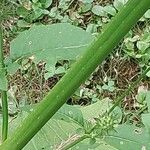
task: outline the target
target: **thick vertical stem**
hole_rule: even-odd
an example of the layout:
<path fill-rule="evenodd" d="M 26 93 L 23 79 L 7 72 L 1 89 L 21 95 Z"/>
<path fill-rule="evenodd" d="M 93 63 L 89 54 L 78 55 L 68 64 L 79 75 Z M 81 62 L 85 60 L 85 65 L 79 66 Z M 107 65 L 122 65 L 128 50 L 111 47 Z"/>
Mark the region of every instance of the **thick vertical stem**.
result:
<path fill-rule="evenodd" d="M 8 111 L 7 96 L 7 91 L 5 91 L 1 90 L 2 107 L 3 122 L 2 125 L 2 141 L 5 141 L 7 139 L 8 129 Z M 0 73 L 5 72 L 6 74 L 5 69 L 4 61 L 3 52 L 3 33 L 1 23 L 0 24 Z"/>
<path fill-rule="evenodd" d="M 3 143 L 7 138 L 8 132 L 8 109 L 7 96 L 7 92 L 6 91 L 2 91 L 1 93 L 2 97 L 2 109 L 3 117 L 2 132 L 2 139 Z"/>
<path fill-rule="evenodd" d="M 150 6 L 150 0 L 130 0 L 127 4 L 113 19 L 107 27 L 105 31 L 99 36 L 97 40 L 92 43 L 89 47 L 86 52 L 71 68 L 57 84 L 48 94 L 42 101 L 23 122 L 14 133 L 14 134 L 7 139 L 0 147 L 1 150 L 19 150 L 23 148 L 31 139 L 45 124 L 58 110 L 66 101 L 76 90 L 89 76 L 95 69 L 108 55 L 112 50 L 128 32 L 131 28 L 142 16 Z"/>

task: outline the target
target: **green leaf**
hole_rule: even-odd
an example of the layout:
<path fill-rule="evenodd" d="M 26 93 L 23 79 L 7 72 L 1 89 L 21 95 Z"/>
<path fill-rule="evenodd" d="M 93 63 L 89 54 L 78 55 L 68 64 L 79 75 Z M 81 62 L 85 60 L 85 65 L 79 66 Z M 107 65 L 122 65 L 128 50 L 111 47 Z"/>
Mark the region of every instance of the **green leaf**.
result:
<path fill-rule="evenodd" d="M 149 19 L 150 17 L 150 8 L 144 15 L 144 17 Z"/>
<path fill-rule="evenodd" d="M 87 25 L 87 27 L 86 31 L 90 33 L 96 33 L 97 31 L 97 25 L 95 24 L 91 24 L 91 23 Z"/>
<path fill-rule="evenodd" d="M 116 14 L 116 11 L 114 7 L 110 5 L 106 6 L 105 5 L 104 10 L 105 12 L 113 16 Z"/>
<path fill-rule="evenodd" d="M 46 66 L 46 69 L 48 72 L 44 74 L 45 80 L 46 80 L 51 77 L 55 75 L 62 74 L 66 72 L 66 69 L 62 66 L 61 66 L 56 69 L 56 67 L 54 66 Z"/>
<path fill-rule="evenodd" d="M 108 111 L 112 106 L 112 105 L 109 98 L 106 98 L 102 100 L 88 106 L 80 107 L 80 109 L 82 112 L 84 119 L 88 120 L 92 120 L 92 119 L 97 117 L 97 118 L 102 115 L 106 112 L 108 112 Z M 113 112 L 116 116 L 116 120 L 117 118 L 119 123 L 122 117 L 122 113 L 119 107 L 116 107 Z"/>
<path fill-rule="evenodd" d="M 150 150 L 150 143 L 149 139 L 150 137 L 148 132 L 143 128 L 139 128 L 132 125 L 124 125 L 126 124 L 118 126 L 118 127 L 115 131 L 109 134 L 104 140 L 109 144 L 120 150 Z"/>
<path fill-rule="evenodd" d="M 7 91 L 8 86 L 8 82 L 4 71 L 0 70 L 0 90 Z"/>
<path fill-rule="evenodd" d="M 42 9 L 37 6 L 34 6 L 33 8 L 34 12 L 33 13 L 32 20 L 35 20 L 41 17 L 42 17 L 43 14 L 45 14 L 45 10 Z M 46 10 L 47 14 L 50 12 Z"/>
<path fill-rule="evenodd" d="M 85 133 L 84 132 L 79 134 L 76 130 L 83 128 L 84 126 L 84 120 L 87 119 L 91 119 L 97 117 L 97 116 L 102 114 L 108 109 L 109 105 L 109 101 L 110 100 L 106 99 L 105 100 L 97 102 L 97 103 L 87 106 L 73 106 L 67 105 L 65 104 L 53 117 L 36 135 L 25 147 L 24 150 L 40 150 L 42 149 L 51 150 L 55 149 L 60 146 L 64 143 L 65 145 L 65 141 L 71 141 L 72 136 L 73 138 L 81 136 Z M 86 139 L 73 147 L 72 150 L 80 149 L 85 150 L 89 148 L 92 150 L 108 150 L 106 149 L 112 150 L 116 150 L 116 149 L 110 146 L 103 141 L 98 139 L 95 139 L 97 140 L 93 142 L 92 143 L 90 139 Z M 10 126 L 9 134 L 13 134 L 13 132 L 16 128 L 27 116 L 27 115 L 33 111 L 34 105 L 28 105 L 30 106 L 26 106 L 22 107 L 16 119 L 10 118 L 10 123 L 9 128 Z M 94 113 L 92 112 L 96 112 L 96 114 Z"/>
<path fill-rule="evenodd" d="M 44 7 L 44 8 L 48 8 L 52 3 L 52 0 L 40 0 L 40 1 Z"/>
<path fill-rule="evenodd" d="M 66 144 L 66 141 L 70 142 L 73 137 L 75 138 L 81 136 L 85 133 L 79 134 L 77 133 L 77 129 L 81 128 L 83 125 L 83 116 L 81 112 L 82 109 L 86 110 L 90 107 L 64 105 L 53 117 L 32 139 L 24 148 L 24 150 L 39 150 L 43 149 L 48 150 L 53 150 L 62 145 L 62 144 Z M 107 150 L 107 149 L 111 150 L 115 150 L 114 148 L 105 143 L 105 142 L 98 139 L 93 143 L 92 144 L 90 139 L 86 139 L 73 147 L 72 150 L 80 149 L 85 150 L 89 148 L 92 150 Z M 23 107 L 17 117 L 18 118 L 10 118 L 10 123 L 9 128 L 10 126 L 9 134 L 13 134 L 13 133 L 16 128 L 27 116 L 27 115 L 33 111 L 34 105 L 32 106 L 27 106 Z M 91 109 L 93 108 L 95 111 L 100 112 L 100 108 L 95 106 L 97 105 L 92 105 Z M 95 117 L 94 113 L 92 117 Z"/>
<path fill-rule="evenodd" d="M 102 87 L 102 89 L 107 90 L 111 92 L 113 92 L 115 90 L 114 81 L 108 81 L 108 84 L 104 84 Z"/>
<path fill-rule="evenodd" d="M 150 113 L 146 113 L 148 114 L 142 114 L 142 121 L 149 133 L 149 137 L 150 135 Z"/>
<path fill-rule="evenodd" d="M 114 7 L 118 10 L 119 10 L 126 4 L 128 0 L 114 0 Z"/>
<path fill-rule="evenodd" d="M 99 5 L 95 5 L 94 7 L 93 5 L 92 11 L 95 15 L 100 16 L 106 16 L 106 11 L 105 13 L 104 7 L 103 7 Z"/>
<path fill-rule="evenodd" d="M 55 119 L 60 119 L 69 122 L 73 122 L 81 126 L 84 126 L 84 121 L 87 120 L 91 120 L 97 117 L 97 118 L 102 115 L 109 110 L 109 109 L 112 105 L 110 101 L 110 99 L 106 98 L 104 99 L 100 101 L 100 100 L 93 104 L 86 106 L 80 106 L 76 105 L 74 106 L 66 105 L 66 104 L 61 108 L 59 110 L 54 116 Z M 119 107 L 116 107 L 113 112 L 118 120 L 118 122 L 120 122 L 122 117 L 122 113 Z"/>
<path fill-rule="evenodd" d="M 31 24 L 30 24 L 24 20 L 22 19 L 23 20 L 18 20 L 17 25 L 19 27 L 23 28 L 27 28 L 31 27 Z"/>
<path fill-rule="evenodd" d="M 109 145 L 105 142 L 101 140 L 97 139 L 96 138 L 96 143 L 92 144 L 93 143 L 89 143 L 91 142 L 90 139 L 85 139 L 85 140 L 81 142 L 73 147 L 72 148 L 71 150 L 79 150 L 77 149 L 82 150 L 89 150 L 87 149 L 92 150 L 117 150 L 117 149 Z"/>
<path fill-rule="evenodd" d="M 23 149 L 24 150 L 40 150 L 44 149 L 49 150 L 53 150 L 59 145 L 73 136 L 78 136 L 76 133 L 76 131 L 80 126 L 74 123 L 70 122 L 69 123 L 62 120 L 55 119 L 51 119 L 36 135 Z M 14 131 L 19 125 L 27 116 L 33 109 L 31 106 L 29 107 L 24 107 L 20 112 L 15 119 L 11 118 L 8 120 L 10 121 L 9 126 L 9 136 L 11 133 L 12 135 Z M 0 119 L 0 126 L 2 126 L 2 119 Z M 27 109 L 30 108 L 29 110 Z"/>
<path fill-rule="evenodd" d="M 21 6 L 19 7 L 18 7 L 16 12 L 18 16 L 19 14 L 20 17 L 24 17 L 24 18 L 28 16 L 26 15 L 28 15 L 30 11 L 25 8 L 26 7 Z"/>
<path fill-rule="evenodd" d="M 10 63 L 7 68 L 7 73 L 10 75 L 14 74 L 19 68 L 20 70 L 20 65 L 16 62 L 12 63 Z"/>
<path fill-rule="evenodd" d="M 84 13 L 89 11 L 90 9 L 91 11 L 92 4 L 88 3 L 84 3 L 86 4 L 82 4 L 80 10 L 81 13 Z"/>
<path fill-rule="evenodd" d="M 145 103 L 145 99 L 147 94 L 147 91 L 146 90 L 142 90 L 139 92 L 138 93 L 136 97 L 138 103 L 143 104 Z"/>
<path fill-rule="evenodd" d="M 67 122 L 72 122 L 77 124 L 81 126 L 84 126 L 84 122 L 83 115 L 80 109 L 74 106 L 67 105 L 65 104 L 64 106 L 60 108 L 60 109 L 54 116 L 55 119 L 63 120 Z"/>
<path fill-rule="evenodd" d="M 28 149 L 38 150 L 45 149 L 49 150 L 53 150 L 60 145 L 70 138 L 71 138 L 71 135 L 75 135 L 76 132 L 75 132 L 78 127 L 74 124 L 64 122 L 64 121 L 52 119 L 52 120 L 47 123 L 30 142 L 25 146 L 24 150 L 30 150 Z"/>
<path fill-rule="evenodd" d="M 137 48 L 142 51 L 145 51 L 150 45 L 148 42 L 142 41 L 138 41 L 137 44 Z"/>
<path fill-rule="evenodd" d="M 146 74 L 148 78 L 149 76 L 150 78 L 150 71 Z"/>
<path fill-rule="evenodd" d="M 92 119 L 96 117 L 100 117 L 98 116 L 101 115 L 107 111 L 109 109 L 110 105 L 110 101 L 107 97 L 106 99 L 102 100 L 90 105 L 84 107 L 80 107 L 80 108 L 85 119 L 88 120 Z"/>
<path fill-rule="evenodd" d="M 74 26 L 69 24 L 63 23 L 59 23 L 61 24 L 55 24 L 44 26 L 45 25 L 35 26 L 31 27 L 30 29 L 21 33 L 20 34 L 16 39 L 11 42 L 10 58 L 14 61 L 16 61 L 24 58 L 27 57 L 27 58 L 32 56 L 34 59 L 32 60 L 36 63 L 42 61 L 46 62 L 47 66 L 49 66 L 54 67 L 57 61 L 60 60 L 74 60 L 84 52 L 85 48 L 92 42 L 93 38 L 93 36 L 80 28 Z"/>
<path fill-rule="evenodd" d="M 55 72 L 57 74 L 61 74 L 66 72 L 64 71 L 66 71 L 64 67 L 61 66 L 57 68 Z"/>

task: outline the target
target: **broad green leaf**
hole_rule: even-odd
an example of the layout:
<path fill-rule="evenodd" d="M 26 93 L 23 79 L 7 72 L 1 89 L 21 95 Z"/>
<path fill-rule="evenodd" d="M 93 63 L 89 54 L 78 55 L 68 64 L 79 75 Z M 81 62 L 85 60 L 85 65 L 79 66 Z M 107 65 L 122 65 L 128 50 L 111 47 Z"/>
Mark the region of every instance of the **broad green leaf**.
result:
<path fill-rule="evenodd" d="M 102 100 L 88 106 L 82 107 L 80 107 L 80 109 L 82 112 L 84 119 L 89 120 L 93 119 L 94 118 L 98 117 L 102 115 L 110 109 L 112 105 L 109 98 L 106 98 Z M 116 115 L 116 120 L 117 118 L 119 123 L 120 122 L 122 117 L 122 113 L 119 107 L 116 107 L 116 109 L 114 109 L 113 113 L 117 114 Z"/>
<path fill-rule="evenodd" d="M 55 119 L 60 119 L 69 122 L 73 122 L 81 126 L 84 126 L 84 121 L 87 120 L 92 120 L 92 119 L 97 117 L 97 118 L 102 115 L 109 110 L 109 109 L 112 105 L 109 99 L 107 98 L 106 98 L 102 100 L 90 105 L 86 106 L 82 106 L 74 105 L 76 106 L 65 105 L 61 108 L 59 110 L 54 116 Z M 122 117 L 122 113 L 119 107 L 116 107 L 113 112 L 115 115 L 118 122 L 120 122 Z"/>
<path fill-rule="evenodd" d="M 92 144 L 91 145 L 89 139 L 87 139 L 74 146 L 71 150 L 119 150 L 109 145 L 105 142 L 101 140 L 97 139 L 96 138 L 96 143 Z"/>
<path fill-rule="evenodd" d="M 6 76 L 4 71 L 0 70 L 0 90 L 7 91 L 8 83 Z"/>
<path fill-rule="evenodd" d="M 96 117 L 100 117 L 98 116 L 101 115 L 105 113 L 110 107 L 110 101 L 107 97 L 106 99 L 102 100 L 90 105 L 84 107 L 80 107 L 81 110 L 85 119 L 88 120 Z"/>
<path fill-rule="evenodd" d="M 79 126 L 77 124 L 70 122 L 69 123 L 62 120 L 55 119 L 51 119 L 36 135 L 24 148 L 24 150 L 40 150 L 42 149 L 53 150 L 59 145 L 73 136 L 79 136 L 76 134 L 76 130 L 81 126 Z M 22 110 L 17 116 L 17 118 L 10 118 L 9 125 L 9 134 L 13 134 L 13 133 L 15 130 L 19 125 L 27 116 L 30 112 L 29 110 L 32 110 L 32 107 L 28 107 L 31 109 L 27 110 L 24 108 L 25 111 Z M 0 126 L 2 126 L 2 118 L 1 121 Z"/>
<path fill-rule="evenodd" d="M 21 33 L 20 34 L 16 39 L 11 42 L 10 59 L 14 60 L 12 61 L 17 61 L 26 57 L 28 57 L 27 58 L 32 56 L 34 62 L 38 63 L 38 62 L 42 61 L 46 62 L 47 66 L 51 66 L 54 67 L 57 61 L 60 60 L 75 60 L 78 56 L 82 54 L 87 46 L 92 42 L 93 38 L 93 36 L 80 28 L 74 26 L 66 23 L 58 23 L 60 24 L 55 24 L 44 26 L 45 25 L 34 26 L 32 27 L 28 30 Z"/>
<path fill-rule="evenodd" d="M 60 109 L 54 116 L 55 119 L 63 120 L 67 122 L 72 122 L 77 124 L 83 127 L 84 125 L 84 120 L 83 115 L 80 109 L 74 106 L 67 105 L 65 104 L 64 106 L 60 108 Z"/>
<path fill-rule="evenodd" d="M 132 125 L 124 125 L 126 124 L 118 126 L 118 127 L 115 131 L 109 134 L 104 140 L 109 144 L 120 150 L 150 150 L 150 140 L 149 142 L 150 137 L 148 132 L 143 128 L 139 128 Z"/>
<path fill-rule="evenodd" d="M 83 126 L 84 122 L 84 120 L 83 115 L 81 111 L 77 106 L 73 106 L 65 104 L 57 111 L 57 112 L 53 117 L 53 119 L 61 120 L 66 122 L 70 122 L 80 125 L 78 126 Z M 32 112 L 34 108 L 37 104 L 33 104 L 35 105 L 27 105 L 23 107 L 21 107 L 21 110 L 27 113 L 31 113 Z"/>
<path fill-rule="evenodd" d="M 90 114 L 90 112 L 92 109 L 99 114 L 104 113 L 105 111 L 108 107 L 108 101 L 106 100 L 101 102 L 101 104 L 106 102 L 105 107 L 103 104 L 103 108 L 101 111 L 100 103 L 97 102 L 90 107 L 86 106 L 87 107 L 81 106 L 73 106 L 65 105 L 54 115 L 52 119 L 48 121 L 48 122 L 35 136 L 25 147 L 24 150 L 39 150 L 43 149 L 48 150 L 54 150 L 59 147 L 59 148 L 68 141 L 69 142 L 73 138 L 77 138 L 83 134 L 84 133 L 80 134 L 76 130 L 82 128 L 84 121 L 86 117 L 85 116 Z M 89 148 L 92 150 L 116 150 L 116 149 L 110 146 L 103 141 L 97 139 L 95 143 L 91 144 L 89 139 L 85 139 L 85 140 L 81 142 L 72 148 L 72 150 L 80 149 L 85 150 Z M 11 119 L 10 121 L 9 130 L 9 134 L 13 134 L 14 131 L 17 126 L 22 122 L 24 118 L 26 118 L 29 113 L 33 111 L 33 109 L 34 105 L 32 106 L 26 106 L 22 108 L 16 119 Z M 95 114 L 91 113 L 90 118 L 96 117 Z M 83 109 L 83 114 L 82 115 L 82 111 Z M 87 111 L 86 114 L 84 111 Z M 95 106 L 98 105 L 98 107 Z"/>

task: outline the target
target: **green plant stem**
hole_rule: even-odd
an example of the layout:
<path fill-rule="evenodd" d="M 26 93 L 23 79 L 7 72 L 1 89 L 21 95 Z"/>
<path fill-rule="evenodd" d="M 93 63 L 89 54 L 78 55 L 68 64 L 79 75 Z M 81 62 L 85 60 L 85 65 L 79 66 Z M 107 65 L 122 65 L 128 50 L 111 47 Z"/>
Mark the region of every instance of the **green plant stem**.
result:
<path fill-rule="evenodd" d="M 144 71 L 142 75 L 140 75 L 140 77 L 130 86 L 129 87 L 125 92 L 123 92 L 122 96 L 118 97 L 118 98 L 115 103 L 110 109 L 108 113 L 109 114 L 114 110 L 116 106 L 118 106 L 121 101 L 131 92 L 132 92 L 132 91 L 139 83 L 146 75 L 150 70 L 150 67 L 148 68 Z"/>
<path fill-rule="evenodd" d="M 67 150 L 71 148 L 77 144 L 83 141 L 84 139 L 91 138 L 91 136 L 87 134 L 84 135 L 78 138 L 72 142 L 71 142 L 68 144 L 64 145 L 59 148 L 56 149 L 58 150 Z"/>
<path fill-rule="evenodd" d="M 2 111 L 3 117 L 2 132 L 2 139 L 3 143 L 7 138 L 8 132 L 8 109 L 7 96 L 7 92 L 6 91 L 2 91 L 1 93 L 2 97 Z"/>
<path fill-rule="evenodd" d="M 137 114 L 137 116 L 140 116 L 144 111 L 148 109 L 148 106 L 144 106 Z"/>
<path fill-rule="evenodd" d="M 45 124 L 58 110 L 66 101 L 77 89 L 90 75 L 96 68 L 110 53 L 113 49 L 120 41 L 129 31 L 132 27 L 143 15 L 149 8 L 150 4 L 150 0 L 130 0 L 120 11 L 113 19 L 102 34 L 89 46 L 85 53 L 81 57 L 67 72 L 63 77 L 56 85 L 41 102 L 38 106 L 35 107 L 33 111 L 29 115 L 16 130 L 13 135 L 10 136 L 0 147 L 0 149 L 5 150 L 19 150 L 23 148 L 31 139 Z"/>
<path fill-rule="evenodd" d="M 2 132 L 2 141 L 5 141 L 7 139 L 8 129 L 8 111 L 7 96 L 7 91 L 1 91 L 2 105 L 2 113 L 3 117 Z M 4 64 L 3 49 L 3 33 L 1 23 L 0 24 L 0 73 L 4 71 L 5 66 Z"/>

